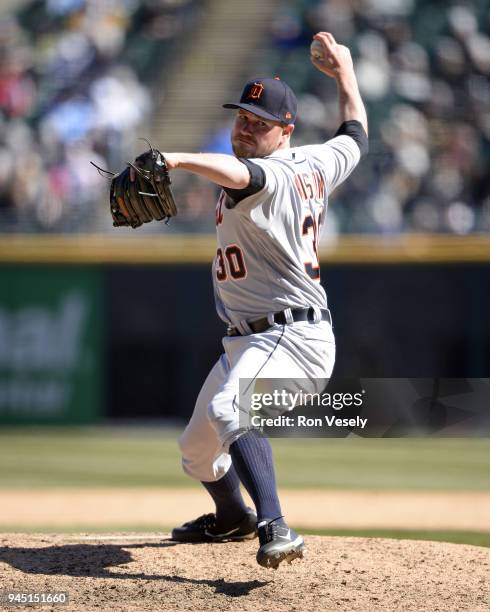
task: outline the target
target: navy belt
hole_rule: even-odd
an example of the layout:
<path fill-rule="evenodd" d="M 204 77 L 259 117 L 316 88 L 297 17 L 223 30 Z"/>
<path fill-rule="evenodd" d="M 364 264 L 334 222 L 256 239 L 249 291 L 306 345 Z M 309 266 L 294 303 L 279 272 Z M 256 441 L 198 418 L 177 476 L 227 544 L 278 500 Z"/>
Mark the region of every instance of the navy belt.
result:
<path fill-rule="evenodd" d="M 315 309 L 311 308 L 295 309 L 291 309 L 291 311 L 293 322 L 305 321 L 314 322 L 315 320 Z M 246 321 L 253 333 L 261 333 L 266 331 L 272 327 L 267 316 L 253 321 Z M 283 311 L 281 311 L 273 314 L 274 323 L 279 324 L 287 324 L 286 316 Z M 227 329 L 227 336 L 240 336 L 245 335 L 236 327 L 229 326 Z M 326 321 L 331 324 L 331 320 L 330 311 L 325 309 L 321 309 L 321 320 Z"/>

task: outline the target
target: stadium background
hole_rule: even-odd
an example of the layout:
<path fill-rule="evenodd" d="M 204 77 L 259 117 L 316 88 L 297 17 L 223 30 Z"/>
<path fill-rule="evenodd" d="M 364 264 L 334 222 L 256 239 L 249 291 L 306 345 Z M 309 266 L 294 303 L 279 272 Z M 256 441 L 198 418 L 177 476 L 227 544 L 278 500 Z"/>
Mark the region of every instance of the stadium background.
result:
<path fill-rule="evenodd" d="M 174 487 L 197 488 L 181 474 L 175 440 L 203 379 L 219 352 L 222 327 L 214 312 L 209 266 L 213 253 L 214 187 L 202 181 L 175 173 L 179 217 L 169 225 L 153 224 L 135 231 L 113 229 L 107 207 L 107 185 L 88 162 L 116 170 L 143 149 L 142 136 L 164 150 L 229 151 L 230 116 L 220 104 L 239 95 L 244 79 L 277 73 L 298 92 L 300 107 L 295 143 L 319 142 L 331 136 L 337 127 L 335 87 L 309 64 L 308 49 L 312 34 L 326 28 L 352 49 L 370 120 L 370 154 L 350 180 L 333 195 L 321 246 L 322 278 L 330 298 L 338 344 L 336 376 L 487 377 L 490 369 L 490 195 L 489 191 L 490 75 L 489 1 L 451 2 L 404 0 L 257 2 L 177 0 L 10 0 L 0 7 L 0 482 L 4 499 L 0 516 L 0 530 L 169 528 L 174 517 L 164 510 L 170 496 L 180 498 Z M 293 493 L 338 492 L 348 489 L 361 495 L 383 491 L 401 495 L 414 517 L 380 524 L 366 516 L 364 522 L 338 523 L 326 512 L 311 528 L 397 533 L 488 543 L 490 527 L 481 519 L 489 503 L 489 448 L 487 439 L 275 441 L 280 486 Z M 126 518 L 109 513 L 95 522 L 69 513 L 67 486 L 75 505 L 95 491 L 125 490 Z M 432 523 L 420 518 L 439 494 L 445 501 L 463 499 L 465 522 L 449 522 L 444 510 L 435 508 Z M 138 515 L 143 500 L 161 504 L 161 519 Z M 207 510 L 205 495 L 191 502 Z M 29 505 L 35 509 L 27 515 L 19 511 Z"/>

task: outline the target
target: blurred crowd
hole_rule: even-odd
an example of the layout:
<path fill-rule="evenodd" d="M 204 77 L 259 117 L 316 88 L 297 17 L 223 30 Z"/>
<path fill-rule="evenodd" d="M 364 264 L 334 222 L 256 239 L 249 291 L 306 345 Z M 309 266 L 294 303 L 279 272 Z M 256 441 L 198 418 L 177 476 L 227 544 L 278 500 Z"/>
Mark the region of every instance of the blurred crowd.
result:
<path fill-rule="evenodd" d="M 106 168 L 119 168 L 135 137 L 136 128 L 146 121 L 151 112 L 152 87 L 162 86 L 155 79 L 155 67 L 160 67 L 162 57 L 171 55 L 172 45 L 186 29 L 194 27 L 195 12 L 192 0 L 29 0 L 16 12 L 0 11 L 0 231 L 38 232 L 43 231 L 79 232 L 105 229 L 111 226 L 107 207 L 101 208 L 101 197 L 107 190 L 106 180 L 97 174 L 90 161 Z"/>
<path fill-rule="evenodd" d="M 316 31 L 327 30 L 352 49 L 361 90 L 370 119 L 370 153 L 353 175 L 334 195 L 328 218 L 327 234 L 346 232 L 398 233 L 409 231 L 446 232 L 460 234 L 490 230 L 490 40 L 489 36 L 490 0 L 283 0 L 270 28 L 271 49 L 260 68 L 263 75 L 278 74 L 298 93 L 300 107 L 293 145 L 321 142 L 331 137 L 338 126 L 335 83 L 315 70 L 308 60 L 311 37 Z M 162 85 L 151 66 L 171 62 L 173 44 L 198 24 L 199 0 L 28 0 L 18 12 L 0 16 L 0 231 L 107 231 L 111 225 L 106 205 L 107 182 L 96 174 L 89 161 L 108 168 L 120 168 L 133 143 L 139 126 L 151 116 L 153 91 Z M 174 231 L 212 231 L 210 204 L 217 192 L 211 184 L 189 177 L 184 181 L 175 180 L 180 213 L 172 227 Z M 217 126 L 201 149 L 229 152 L 229 124 Z"/>
<path fill-rule="evenodd" d="M 447 232 L 459 234 L 490 230 L 490 37 L 490 0 L 445 0 L 303 0 L 287 3 L 284 11 L 272 25 L 276 56 L 270 67 L 300 92 L 300 117 L 295 134 L 297 144 L 319 141 L 331 137 L 338 124 L 334 84 L 313 68 L 304 71 L 304 56 L 314 32 L 326 30 L 352 49 L 361 92 L 367 106 L 370 123 L 370 154 L 349 180 L 334 196 L 328 219 L 330 232 L 368 232 L 397 233 L 407 231 Z"/>

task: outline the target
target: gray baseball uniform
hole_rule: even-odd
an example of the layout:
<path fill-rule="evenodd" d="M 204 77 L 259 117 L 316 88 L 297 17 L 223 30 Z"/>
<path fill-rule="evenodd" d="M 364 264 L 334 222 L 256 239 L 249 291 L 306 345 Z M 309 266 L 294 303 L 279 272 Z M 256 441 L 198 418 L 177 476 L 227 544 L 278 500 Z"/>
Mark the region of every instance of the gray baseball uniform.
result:
<path fill-rule="evenodd" d="M 327 309 L 327 298 L 320 281 L 318 250 L 321 229 L 325 221 L 329 195 L 354 169 L 360 158 L 360 148 L 354 139 L 347 135 L 339 135 L 323 144 L 278 150 L 265 158 L 248 160 L 264 173 L 263 188 L 236 203 L 223 189 L 216 206 L 216 220 L 218 247 L 213 266 L 213 276 L 217 310 L 223 321 L 239 330 L 243 334 L 223 338 L 224 353 L 212 369 L 201 390 L 191 419 L 180 440 L 184 469 L 191 477 L 204 481 L 218 480 L 228 470 L 231 460 L 228 453 L 229 445 L 243 433 L 236 404 L 240 379 L 266 378 L 311 379 L 325 380 L 330 377 L 335 359 L 335 341 L 330 323 L 321 320 L 320 309 Z M 315 320 L 293 322 L 290 309 L 314 307 Z M 249 322 L 267 316 L 271 319 L 271 327 L 262 333 L 251 333 Z M 272 322 L 272 314 L 284 310 L 287 324 L 282 325 Z"/>

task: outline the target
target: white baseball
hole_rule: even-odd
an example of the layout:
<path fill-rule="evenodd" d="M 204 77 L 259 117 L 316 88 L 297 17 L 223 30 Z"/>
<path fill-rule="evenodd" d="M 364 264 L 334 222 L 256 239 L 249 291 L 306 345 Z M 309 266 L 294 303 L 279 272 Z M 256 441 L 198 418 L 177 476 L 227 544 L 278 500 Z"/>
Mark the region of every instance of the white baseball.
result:
<path fill-rule="evenodd" d="M 310 53 L 313 57 L 314 58 L 318 60 L 323 60 L 324 58 L 324 50 L 323 46 L 321 42 L 317 40 L 313 40 L 313 41 L 310 46 Z"/>

